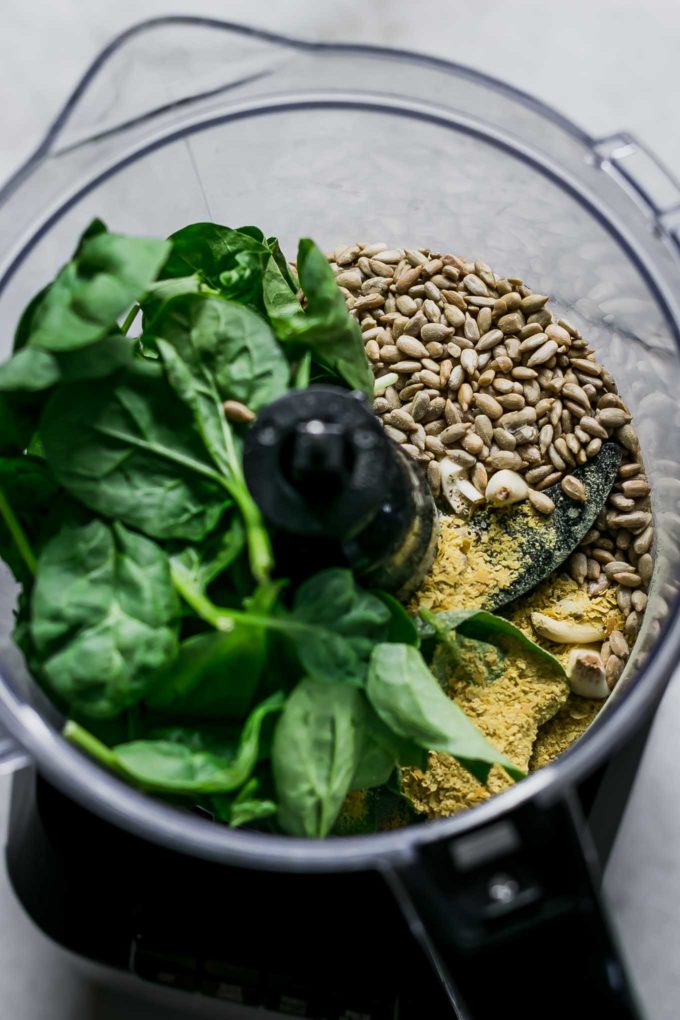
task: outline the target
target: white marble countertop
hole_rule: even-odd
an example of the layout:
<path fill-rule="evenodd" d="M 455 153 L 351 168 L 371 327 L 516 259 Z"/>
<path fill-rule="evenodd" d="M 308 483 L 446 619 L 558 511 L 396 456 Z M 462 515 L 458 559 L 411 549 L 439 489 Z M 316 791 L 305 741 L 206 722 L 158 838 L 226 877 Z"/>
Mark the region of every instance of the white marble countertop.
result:
<path fill-rule="evenodd" d="M 531 92 L 556 107 L 595 134 L 604 135 L 625 128 L 640 136 L 675 172 L 680 173 L 680 133 L 677 128 L 677 98 L 680 87 L 680 6 L 676 0 L 509 0 L 482 0 L 464 5 L 445 0 L 351 0 L 332 4 L 307 0 L 277 0 L 277 4 L 255 4 L 250 0 L 194 0 L 184 5 L 155 0 L 45 0 L 3 0 L 0 39 L 0 182 L 26 157 L 93 55 L 119 30 L 143 18 L 170 13 L 207 14 L 314 39 L 370 42 L 418 50 L 472 65 Z M 675 678 L 661 706 L 606 876 L 609 903 L 649 1020 L 676 1020 L 680 1013 L 680 802 L 675 757 L 680 717 L 680 677 Z M 0 1014 L 12 1020 L 108 1020 L 162 1017 L 169 1020 L 195 1014 L 188 1004 L 154 1010 L 75 972 L 68 958 L 31 926 L 14 899 L 0 863 Z M 4 829 L 9 781 L 0 777 L 0 824 Z"/>

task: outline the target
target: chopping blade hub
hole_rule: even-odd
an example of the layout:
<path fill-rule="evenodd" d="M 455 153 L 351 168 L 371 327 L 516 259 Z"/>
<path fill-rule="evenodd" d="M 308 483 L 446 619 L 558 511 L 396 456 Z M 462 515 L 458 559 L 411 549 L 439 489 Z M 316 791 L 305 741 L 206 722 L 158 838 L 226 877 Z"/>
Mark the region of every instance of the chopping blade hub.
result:
<path fill-rule="evenodd" d="M 422 470 L 389 439 L 362 394 L 322 385 L 287 394 L 265 407 L 248 431 L 243 452 L 246 482 L 264 517 L 286 547 L 284 556 L 309 566 L 348 565 L 370 582 L 396 593 L 408 594 L 420 583 L 433 558 L 436 541 L 436 511 Z"/>

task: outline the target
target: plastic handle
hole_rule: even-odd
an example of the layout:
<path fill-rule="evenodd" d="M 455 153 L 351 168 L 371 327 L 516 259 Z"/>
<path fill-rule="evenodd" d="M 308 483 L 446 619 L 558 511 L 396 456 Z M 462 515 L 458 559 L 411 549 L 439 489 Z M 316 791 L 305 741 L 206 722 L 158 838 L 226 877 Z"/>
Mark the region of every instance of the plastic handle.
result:
<path fill-rule="evenodd" d="M 582 1016 L 598 1016 L 612 1020 L 639 1020 L 640 1014 L 619 956 L 613 933 L 597 891 L 597 861 L 580 807 L 572 796 L 548 806 L 533 801 L 513 815 L 454 841 L 426 844 L 408 864 L 384 872 L 413 934 L 428 956 L 444 988 L 451 1007 L 450 1016 L 471 1020 L 487 1020 L 499 1016 L 521 1016 L 523 1020 L 575 1020 Z"/>
<path fill-rule="evenodd" d="M 595 143 L 594 150 L 596 159 L 604 170 L 612 175 L 653 217 L 660 230 L 671 238 L 680 249 L 680 182 L 654 153 L 642 142 L 630 133 L 622 132 L 601 139 Z"/>

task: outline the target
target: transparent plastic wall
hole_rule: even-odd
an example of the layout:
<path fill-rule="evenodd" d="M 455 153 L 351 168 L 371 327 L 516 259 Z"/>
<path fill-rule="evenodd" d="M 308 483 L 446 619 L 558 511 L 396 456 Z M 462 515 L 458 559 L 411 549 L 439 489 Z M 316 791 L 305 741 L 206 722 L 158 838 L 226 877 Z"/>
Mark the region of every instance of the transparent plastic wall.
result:
<path fill-rule="evenodd" d="M 103 63 L 21 182 L 0 197 L 0 234 L 5 241 L 0 260 L 0 357 L 9 353 L 13 328 L 25 303 L 56 271 L 91 218 L 98 216 L 117 231 L 164 236 L 190 221 L 209 219 L 235 226 L 252 222 L 280 238 L 292 257 L 298 237 L 311 236 L 326 248 L 357 239 L 435 248 L 485 260 L 500 274 L 522 277 L 532 289 L 551 295 L 556 308 L 585 334 L 614 376 L 633 413 L 652 487 L 657 536 L 655 579 L 639 650 L 650 646 L 675 595 L 680 535 L 680 365 L 677 337 L 680 273 L 671 238 L 661 236 L 652 202 L 633 197 L 597 152 L 597 144 L 535 104 L 466 71 L 415 59 L 388 59 L 371 52 L 302 47 L 211 28 L 169 25 L 130 38 Z"/>

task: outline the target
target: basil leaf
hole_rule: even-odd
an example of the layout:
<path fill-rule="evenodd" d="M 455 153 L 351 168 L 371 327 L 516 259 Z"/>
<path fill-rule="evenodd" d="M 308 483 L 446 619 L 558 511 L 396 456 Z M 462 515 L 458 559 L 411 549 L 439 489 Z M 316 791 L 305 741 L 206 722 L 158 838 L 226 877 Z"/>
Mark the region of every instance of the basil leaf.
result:
<path fill-rule="evenodd" d="M 161 240 L 120 236 L 100 230 L 89 234 L 83 239 L 72 261 L 66 265 L 30 311 L 30 320 L 20 324 L 18 343 L 55 351 L 71 350 L 88 345 L 110 332 L 119 317 L 133 304 L 141 298 L 148 287 L 156 277 L 170 250 L 169 243 Z"/>
<path fill-rule="evenodd" d="M 140 360 L 131 369 L 102 380 L 96 388 L 84 381 L 59 387 L 47 404 L 39 426 L 46 458 L 58 481 L 75 497 L 98 513 L 118 519 L 154 538 L 201 540 L 214 529 L 230 500 L 196 432 L 190 415 L 164 379 L 160 365 Z"/>
<path fill-rule="evenodd" d="M 247 308 L 218 298 L 184 294 L 167 303 L 149 326 L 152 332 L 172 345 L 185 362 L 196 371 L 199 365 L 209 372 L 221 400 L 234 399 L 257 411 L 285 393 L 288 389 L 289 369 L 285 357 L 266 322 Z"/>
<path fill-rule="evenodd" d="M 372 396 L 373 390 L 373 377 L 364 348 L 359 326 L 349 313 L 328 261 L 318 247 L 310 239 L 302 239 L 299 244 L 297 265 L 301 287 L 307 300 L 307 311 L 301 311 L 295 300 L 277 310 L 272 303 L 268 310 L 275 331 L 281 340 L 300 344 L 310 349 L 315 358 L 329 367 L 350 386 Z"/>
<path fill-rule="evenodd" d="M 258 705 L 246 719 L 238 746 L 232 756 L 220 754 L 208 749 L 196 749 L 196 736 L 193 737 L 193 746 L 186 744 L 186 738 L 181 731 L 176 731 L 177 740 L 139 740 L 116 746 L 112 750 L 117 765 L 127 776 L 147 789 L 161 792 L 185 794 L 207 794 L 228 792 L 237 789 L 247 781 L 257 764 L 262 726 L 268 716 L 281 710 L 284 696 L 280 692 Z"/>
<path fill-rule="evenodd" d="M 408 644 L 419 648 L 420 642 L 420 635 L 415 621 L 407 612 L 403 605 L 391 595 L 380 590 L 375 590 L 370 593 L 376 596 L 388 609 L 390 613 L 389 628 L 385 640 L 392 643 Z"/>
<path fill-rule="evenodd" d="M 302 680 L 289 696 L 275 730 L 272 754 L 272 767 L 279 806 L 278 820 L 283 830 L 292 835 L 322 837 L 328 834 L 336 819 L 356 771 L 362 744 L 361 731 L 364 716 L 363 695 L 356 688 L 343 684 L 320 684 L 309 678 Z"/>
<path fill-rule="evenodd" d="M 73 710 L 85 716 L 105 718 L 114 716 L 143 697 L 155 672 L 176 656 L 179 604 L 172 585 L 167 557 L 156 544 L 118 524 L 109 525 L 97 519 L 85 525 L 65 525 L 46 545 L 40 556 L 32 599 L 31 634 L 43 664 L 42 672 L 50 688 Z"/>
<path fill-rule="evenodd" d="M 435 750 L 451 754 L 480 781 L 485 782 L 492 764 L 500 764 L 514 778 L 520 778 L 525 774 L 493 747 L 454 701 L 447 697 L 426 665 L 419 651 L 411 646 L 395 644 L 381 644 L 375 648 L 371 657 L 366 691 L 369 701 L 385 725 L 399 736 L 416 743 L 425 750 Z"/>
<path fill-rule="evenodd" d="M 101 340 L 75 351 L 52 352 L 39 347 L 26 347 L 20 350 L 8 361 L 0 366 L 0 392 L 36 392 L 48 389 L 60 382 L 102 378 L 130 364 L 134 358 L 133 344 L 123 336 L 115 335 Z"/>
<path fill-rule="evenodd" d="M 432 637 L 435 633 L 443 640 L 451 641 L 455 636 L 454 631 L 468 638 L 489 643 L 497 643 L 503 638 L 508 638 L 525 650 L 539 657 L 552 669 L 561 675 L 565 675 L 564 667 L 556 657 L 532 640 L 522 631 L 504 618 L 480 609 L 465 609 L 432 613 L 428 611 L 421 611 L 420 620 L 416 622 L 421 637 Z"/>
<path fill-rule="evenodd" d="M 388 782 L 396 767 L 414 766 L 425 770 L 427 766 L 427 751 L 412 741 L 401 737 L 386 726 L 367 702 L 362 735 L 362 747 L 356 770 L 352 782 L 352 789 L 365 789 L 383 785 Z"/>
<path fill-rule="evenodd" d="M 224 817 L 224 808 L 219 802 L 224 798 L 214 797 L 213 802 L 217 814 L 232 827 L 239 827 L 255 821 L 260 821 L 275 816 L 278 810 L 277 804 L 271 799 L 258 797 L 261 785 L 260 781 L 256 777 L 252 777 L 237 794 L 229 806 L 228 817 Z"/>

